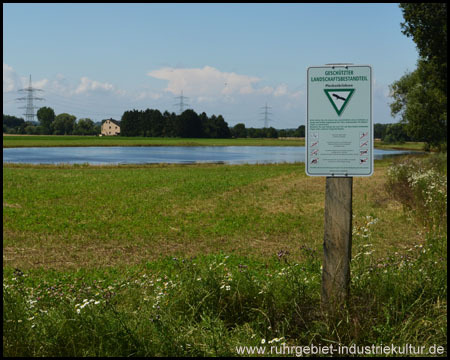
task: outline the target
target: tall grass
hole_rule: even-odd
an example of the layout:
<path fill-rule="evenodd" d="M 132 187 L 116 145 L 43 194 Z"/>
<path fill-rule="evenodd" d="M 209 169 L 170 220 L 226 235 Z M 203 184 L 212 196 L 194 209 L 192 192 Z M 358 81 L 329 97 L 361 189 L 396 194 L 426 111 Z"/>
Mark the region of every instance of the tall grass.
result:
<path fill-rule="evenodd" d="M 8 270 L 4 276 L 3 295 L 4 355 L 9 356 L 234 356 L 239 345 L 255 346 L 280 340 L 287 345 L 325 345 L 331 343 L 349 345 L 411 344 L 417 346 L 446 345 L 446 256 L 441 242 L 430 239 L 429 244 L 413 247 L 401 254 L 394 254 L 382 260 L 364 256 L 355 256 L 352 265 L 351 297 L 347 307 L 330 319 L 320 309 L 320 257 L 310 249 L 304 248 L 308 259 L 301 263 L 290 260 L 283 252 L 265 261 L 232 255 L 201 256 L 188 259 L 169 258 L 124 270 L 111 269 L 94 272 L 51 272 Z"/>

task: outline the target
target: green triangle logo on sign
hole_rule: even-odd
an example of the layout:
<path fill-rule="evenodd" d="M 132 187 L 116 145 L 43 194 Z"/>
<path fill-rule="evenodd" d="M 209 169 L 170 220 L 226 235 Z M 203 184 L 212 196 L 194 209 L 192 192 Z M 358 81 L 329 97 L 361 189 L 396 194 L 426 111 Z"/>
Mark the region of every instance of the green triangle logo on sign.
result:
<path fill-rule="evenodd" d="M 356 89 L 324 89 L 324 91 L 326 95 L 330 101 L 333 107 L 338 115 L 339 116 L 341 115 L 353 94 L 355 90 Z"/>

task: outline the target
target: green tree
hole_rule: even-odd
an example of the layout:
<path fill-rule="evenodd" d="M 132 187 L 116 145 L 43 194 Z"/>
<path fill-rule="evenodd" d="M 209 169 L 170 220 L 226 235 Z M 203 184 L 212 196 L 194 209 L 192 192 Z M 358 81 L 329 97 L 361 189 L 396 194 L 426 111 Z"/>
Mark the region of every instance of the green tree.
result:
<path fill-rule="evenodd" d="M 270 138 L 278 138 L 278 132 L 275 128 L 271 127 L 263 129 L 265 130 L 265 137 Z"/>
<path fill-rule="evenodd" d="M 159 137 L 163 136 L 164 126 L 164 120 L 163 116 L 160 111 L 156 109 L 157 110 L 151 110 L 150 113 L 151 125 L 150 132 L 150 136 L 155 137 Z"/>
<path fill-rule="evenodd" d="M 297 129 L 294 134 L 295 134 L 295 137 L 305 137 L 305 131 L 306 133 L 305 126 L 306 125 L 300 125 Z"/>
<path fill-rule="evenodd" d="M 211 120 L 204 111 L 203 113 L 199 114 L 200 123 L 201 121 L 202 133 L 203 137 L 208 138 L 216 137 L 215 136 L 215 129 Z"/>
<path fill-rule="evenodd" d="M 248 128 L 247 131 L 248 137 L 253 138 L 263 138 L 265 137 L 265 133 L 264 129 L 260 128 Z"/>
<path fill-rule="evenodd" d="M 214 128 L 214 132 L 213 133 L 215 138 L 229 138 L 231 137 L 231 133 L 227 123 L 224 119 L 222 115 L 219 115 L 213 119 L 212 122 L 212 127 Z"/>
<path fill-rule="evenodd" d="M 232 133 L 235 138 L 246 138 L 247 136 L 247 130 L 244 123 L 237 123 L 232 129 Z"/>
<path fill-rule="evenodd" d="M 21 133 L 21 129 L 23 129 L 25 124 L 25 122 L 23 118 L 16 118 L 18 117 L 3 114 L 3 132 L 12 134 Z"/>
<path fill-rule="evenodd" d="M 91 119 L 87 118 L 83 118 L 78 120 L 74 127 L 73 134 L 76 135 L 96 135 L 97 133 L 95 129 L 94 123 Z"/>
<path fill-rule="evenodd" d="M 447 136 L 447 27 L 447 3 L 400 3 L 405 21 L 401 24 L 404 34 L 413 38 L 420 56 L 416 70 L 406 74 L 390 86 L 393 101 L 390 105 L 392 116 L 400 115 L 400 122 L 404 123 L 408 136 L 414 139 L 425 141 L 428 147 L 435 147 L 446 150 Z"/>
<path fill-rule="evenodd" d="M 120 135 L 123 136 L 138 136 L 139 132 L 139 127 L 140 117 L 139 117 L 141 112 L 137 110 L 133 110 L 131 111 L 125 111 L 121 119 L 121 130 Z"/>
<path fill-rule="evenodd" d="M 65 113 L 63 113 L 56 116 L 54 121 L 52 125 L 53 134 L 58 135 L 71 135 L 73 132 L 76 120 L 76 116 Z"/>
<path fill-rule="evenodd" d="M 177 117 L 175 113 L 173 112 L 171 113 L 166 110 L 163 114 L 163 119 L 164 125 L 163 132 L 163 136 L 171 137 L 175 137 L 177 136 L 175 126 L 176 121 Z"/>
<path fill-rule="evenodd" d="M 195 138 L 202 137 L 202 129 L 200 117 L 198 115 L 194 110 L 189 109 L 186 110 L 176 118 L 175 125 L 176 136 L 184 138 Z"/>
<path fill-rule="evenodd" d="M 39 132 L 39 130 L 37 126 L 36 126 L 32 123 L 28 121 L 26 122 L 25 123 L 25 127 L 24 129 L 26 134 L 31 135 L 37 135 Z"/>
<path fill-rule="evenodd" d="M 45 134 L 51 134 L 52 132 L 52 125 L 55 119 L 55 113 L 53 109 L 49 107 L 41 107 L 37 112 L 37 117 L 39 121 L 42 128 L 42 133 Z"/>
<path fill-rule="evenodd" d="M 413 72 L 405 74 L 402 78 L 390 86 L 391 92 L 394 102 L 390 104 L 392 116 L 400 115 L 400 122 L 404 123 L 408 135 L 413 139 L 424 141 L 428 147 L 446 148 L 447 138 L 447 99 L 445 94 L 429 80 L 430 72 L 433 71 L 425 61 L 419 61 L 417 69 Z"/>
<path fill-rule="evenodd" d="M 374 138 L 377 139 L 383 139 L 387 128 L 389 124 L 385 124 L 378 123 L 374 124 Z"/>
<path fill-rule="evenodd" d="M 382 138 L 382 141 L 386 143 L 403 143 L 410 140 L 409 136 L 408 136 L 405 128 L 405 124 L 401 123 L 396 123 L 392 124 L 388 124 Z"/>
<path fill-rule="evenodd" d="M 401 23 L 402 33 L 409 37 L 411 37 L 416 44 L 420 57 L 430 65 L 433 69 L 428 80 L 432 81 L 447 95 L 447 2 L 437 3 L 421 3 L 413 2 L 411 3 L 400 3 L 405 22 Z"/>

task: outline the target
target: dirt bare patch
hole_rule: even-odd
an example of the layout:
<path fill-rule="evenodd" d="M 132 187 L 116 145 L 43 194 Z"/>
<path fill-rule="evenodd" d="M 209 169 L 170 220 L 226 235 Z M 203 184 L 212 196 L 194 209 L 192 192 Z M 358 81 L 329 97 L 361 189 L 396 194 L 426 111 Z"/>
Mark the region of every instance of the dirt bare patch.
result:
<path fill-rule="evenodd" d="M 21 205 L 19 204 L 11 203 L 3 202 L 3 207 L 16 208 L 21 208 Z"/>

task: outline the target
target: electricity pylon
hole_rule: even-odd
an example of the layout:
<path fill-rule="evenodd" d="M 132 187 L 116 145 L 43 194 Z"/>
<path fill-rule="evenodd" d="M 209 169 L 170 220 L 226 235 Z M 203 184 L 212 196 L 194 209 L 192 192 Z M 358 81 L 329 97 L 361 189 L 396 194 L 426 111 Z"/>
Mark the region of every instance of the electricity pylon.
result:
<path fill-rule="evenodd" d="M 182 114 L 185 106 L 189 106 L 190 105 L 186 103 L 185 104 L 184 99 L 188 99 L 187 97 L 183 96 L 183 90 L 181 90 L 181 96 L 175 97 L 175 99 L 180 99 L 180 100 L 179 104 L 175 104 L 174 106 L 179 106 L 180 110 L 180 114 Z"/>
<path fill-rule="evenodd" d="M 273 121 L 267 116 L 273 114 L 269 112 L 268 113 L 268 109 L 271 109 L 271 107 L 267 106 L 267 102 L 266 101 L 266 105 L 261 108 L 266 110 L 262 113 L 259 113 L 264 115 L 264 119 L 261 120 L 264 120 L 264 127 L 267 128 L 268 126 L 268 122 L 271 121 Z"/>
<path fill-rule="evenodd" d="M 31 74 L 29 80 L 29 86 L 26 88 L 18 90 L 20 91 L 27 92 L 27 96 L 15 99 L 21 101 L 26 100 L 27 104 L 26 106 L 20 107 L 18 108 L 22 109 L 22 108 L 26 109 L 25 116 L 25 121 L 34 121 L 34 115 L 35 117 L 34 109 L 40 108 L 33 105 L 33 100 L 44 100 L 44 98 L 37 97 L 33 96 L 33 92 L 38 91 L 43 91 L 42 89 L 32 88 Z"/>

